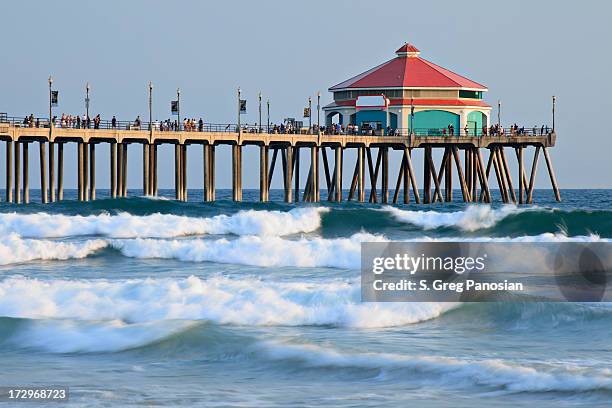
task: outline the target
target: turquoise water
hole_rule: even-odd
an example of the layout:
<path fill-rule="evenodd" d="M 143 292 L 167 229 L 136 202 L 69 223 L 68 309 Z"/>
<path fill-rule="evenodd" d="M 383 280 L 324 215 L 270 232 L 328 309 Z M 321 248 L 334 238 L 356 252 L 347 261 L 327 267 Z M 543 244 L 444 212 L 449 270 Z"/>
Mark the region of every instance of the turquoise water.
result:
<path fill-rule="evenodd" d="M 550 241 L 606 241 L 612 238 L 612 190 L 564 190 L 562 203 L 556 203 L 550 190 L 535 191 L 533 207 L 444 205 L 394 207 L 354 203 L 285 205 L 279 191 L 271 192 L 272 203 L 259 204 L 257 191 L 245 191 L 243 204 L 231 203 L 231 192 L 220 190 L 215 203 L 201 203 L 201 192 L 189 191 L 190 203 L 175 203 L 172 191 L 162 191 L 163 198 L 105 199 L 106 191 L 98 192 L 99 201 L 77 204 L 71 190 L 62 204 L 17 206 L 0 202 L 0 385 L 69 385 L 72 406 L 399 406 L 444 407 L 536 406 L 550 407 L 605 406 L 612 405 L 612 373 L 610 363 L 612 312 L 608 305 L 528 302 L 464 304 L 420 303 L 360 304 L 359 253 L 361 241 L 455 238 Z"/>

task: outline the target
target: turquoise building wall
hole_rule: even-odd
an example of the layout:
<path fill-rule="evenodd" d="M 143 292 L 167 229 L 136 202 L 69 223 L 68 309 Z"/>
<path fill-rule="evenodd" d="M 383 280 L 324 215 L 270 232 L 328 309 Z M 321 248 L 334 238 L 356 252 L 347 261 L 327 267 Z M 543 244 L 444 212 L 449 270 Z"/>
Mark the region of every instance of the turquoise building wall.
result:
<path fill-rule="evenodd" d="M 355 120 L 356 124 L 362 127 L 363 122 L 380 122 L 383 129 L 387 126 L 387 114 L 385 111 L 375 110 L 361 110 L 357 111 Z"/>
<path fill-rule="evenodd" d="M 411 123 L 411 117 L 408 118 L 409 126 L 413 129 L 417 135 L 438 135 L 442 133 L 442 129 L 446 129 L 450 123 L 455 127 L 455 135 L 458 135 L 458 131 L 460 130 L 460 116 L 451 112 L 440 110 L 426 110 L 424 111 L 419 111 L 414 113 L 414 127 Z"/>
<path fill-rule="evenodd" d="M 361 127 L 363 122 L 380 122 L 383 129 L 390 125 L 392 129 L 397 129 L 397 115 L 389 112 L 389 123 L 387 123 L 387 112 L 380 110 L 361 110 L 356 113 L 355 119 L 355 123 Z"/>
<path fill-rule="evenodd" d="M 479 136 L 482 134 L 483 121 L 487 121 L 482 117 L 485 117 L 483 113 L 478 111 L 474 111 L 469 113 L 467 118 L 469 131 L 470 136 L 475 134 Z"/>

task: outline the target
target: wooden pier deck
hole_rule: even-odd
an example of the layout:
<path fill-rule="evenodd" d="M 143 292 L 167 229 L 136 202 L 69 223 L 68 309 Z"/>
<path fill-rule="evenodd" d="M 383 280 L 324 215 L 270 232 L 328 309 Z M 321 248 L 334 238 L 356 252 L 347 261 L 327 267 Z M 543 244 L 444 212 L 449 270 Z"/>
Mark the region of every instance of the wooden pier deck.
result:
<path fill-rule="evenodd" d="M 457 173 L 464 202 L 492 202 L 489 180 L 493 171 L 504 202 L 531 203 L 540 150 L 543 154 L 556 199 L 561 200 L 548 150 L 556 144 L 556 133 L 539 134 L 530 132 L 500 136 L 404 136 L 325 134 L 281 134 L 256 131 L 170 131 L 127 129 L 94 129 L 50 127 L 26 127 L 10 123 L 0 123 L 0 140 L 6 141 L 6 202 L 29 203 L 28 148 L 30 143 L 38 142 L 41 171 L 41 196 L 44 203 L 63 199 L 64 143 L 76 143 L 78 147 L 78 196 L 81 201 L 94 200 L 96 195 L 95 166 L 96 146 L 107 144 L 110 151 L 110 188 L 112 197 L 127 196 L 127 144 L 143 145 L 143 190 L 145 195 L 157 195 L 157 145 L 175 144 L 175 195 L 177 200 L 187 200 L 187 145 L 201 145 L 204 162 L 204 200 L 215 201 L 215 145 L 232 145 L 232 187 L 234 201 L 242 201 L 242 147 L 246 145 L 260 146 L 260 201 L 268 201 L 271 179 L 279 157 L 283 177 L 286 202 L 303 201 L 317 202 L 321 200 L 319 158 L 323 163 L 325 190 L 324 200 L 341 202 L 345 149 L 356 149 L 357 161 L 348 170 L 353 170 L 348 199 L 365 202 L 365 178 L 367 173 L 372 188 L 367 202 L 397 203 L 403 190 L 402 202 L 409 203 L 412 195 L 416 203 L 448 202 L 453 200 L 453 168 Z M 389 149 L 401 151 L 403 157 L 398 171 L 393 198 L 390 197 L 389 180 L 390 173 L 388 155 Z M 303 189 L 299 184 L 299 170 L 300 152 L 310 148 L 311 164 L 307 181 Z M 514 188 L 506 154 L 507 149 L 514 150 L 518 163 L 518 196 Z M 417 186 L 412 157 L 414 151 L 423 151 L 423 187 Z M 525 148 L 535 148 L 535 153 L 528 178 L 523 158 Z M 433 160 L 432 149 L 443 149 L 443 159 L 437 168 Z M 488 163 L 483 162 L 481 149 L 489 149 Z M 377 148 L 377 157 L 373 159 L 372 148 Z M 464 151 L 464 162 L 460 159 L 459 151 Z M 328 160 L 328 148 L 334 156 Z"/>

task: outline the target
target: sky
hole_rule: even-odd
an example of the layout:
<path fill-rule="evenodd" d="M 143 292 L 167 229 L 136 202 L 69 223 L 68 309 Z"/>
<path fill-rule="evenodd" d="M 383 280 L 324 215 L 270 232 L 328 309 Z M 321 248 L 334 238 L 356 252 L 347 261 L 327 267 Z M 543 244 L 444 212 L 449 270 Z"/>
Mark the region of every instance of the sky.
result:
<path fill-rule="evenodd" d="M 47 76 L 52 75 L 61 102 L 55 113 L 83 114 L 85 83 L 91 83 L 91 112 L 108 119 L 114 115 L 121 120 L 132 120 L 138 115 L 148 117 L 147 83 L 153 81 L 153 119 L 167 119 L 178 86 L 181 90 L 181 114 L 214 123 L 227 123 L 236 121 L 236 90 L 239 86 L 248 102 L 248 113 L 241 120 L 250 124 L 257 121 L 257 95 L 261 90 L 264 100 L 270 99 L 272 123 L 287 117 L 300 117 L 308 97 L 322 91 L 322 105 L 332 100 L 327 88 L 394 57 L 394 51 L 407 41 L 421 49 L 421 56 L 489 87 L 484 100 L 495 107 L 491 117 L 497 118 L 497 99 L 502 100 L 502 125 L 517 124 L 528 127 L 551 123 L 551 95 L 557 95 L 557 146 L 550 151 L 560 188 L 612 188 L 612 133 L 607 115 L 612 111 L 612 56 L 610 50 L 612 3 L 605 1 L 418 1 L 204 1 L 60 1 L 48 2 L 23 0 L 3 3 L 3 40 L 0 49 L 0 111 L 13 116 L 46 115 L 48 100 Z M 258 153 L 255 147 L 247 147 L 244 153 L 244 188 L 258 187 Z M 173 187 L 173 147 L 160 147 L 160 189 Z M 217 148 L 217 187 L 231 187 L 230 154 L 228 146 Z M 201 148 L 189 146 L 189 188 L 202 188 Z M 130 146 L 128 187 L 141 188 L 141 145 Z M 66 148 L 66 189 L 76 185 L 76 149 L 72 146 Z M 32 188 L 38 188 L 37 148 L 30 148 Z M 536 188 L 551 188 L 542 162 L 536 180 Z M 97 149 L 99 167 L 107 169 L 108 148 Z M 107 189 L 108 171 L 97 171 L 97 185 Z M 391 157 L 393 173 L 399 165 L 399 153 Z M 0 168 L 0 180 L 4 180 L 4 164 Z M 2 163 L 5 146 L 0 144 Z M 276 177 L 272 187 L 281 186 Z"/>

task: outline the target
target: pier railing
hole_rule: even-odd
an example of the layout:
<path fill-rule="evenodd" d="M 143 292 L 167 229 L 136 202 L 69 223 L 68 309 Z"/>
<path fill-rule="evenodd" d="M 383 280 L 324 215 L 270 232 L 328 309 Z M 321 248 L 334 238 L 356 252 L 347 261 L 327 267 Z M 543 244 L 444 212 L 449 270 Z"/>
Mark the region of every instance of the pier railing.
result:
<path fill-rule="evenodd" d="M 409 138 L 411 134 L 415 137 L 512 137 L 520 136 L 537 137 L 546 137 L 552 133 L 552 128 L 547 126 L 537 127 L 512 127 L 507 128 L 489 129 L 454 129 L 452 133 L 446 128 L 423 128 L 369 129 L 365 128 L 351 129 L 344 128 L 339 131 L 334 127 L 321 127 L 321 133 L 327 135 L 368 136 L 392 136 Z M 148 131 L 152 125 L 155 131 L 168 132 L 184 131 L 197 132 L 237 133 L 238 129 L 237 124 L 229 123 L 218 123 L 196 122 L 190 126 L 165 121 L 161 122 L 157 121 L 151 123 L 143 121 L 103 120 L 96 124 L 93 120 L 87 121 L 73 119 L 69 121 L 56 118 L 54 122 L 54 128 L 69 129 L 133 130 L 139 130 Z M 317 127 L 309 128 L 294 129 L 277 125 L 264 126 L 244 124 L 240 126 L 242 133 L 301 134 L 317 134 Z M 21 128 L 49 128 L 49 118 L 43 117 L 19 117 L 9 116 L 5 113 L 0 113 L 0 123 L 7 123 L 11 126 Z"/>

